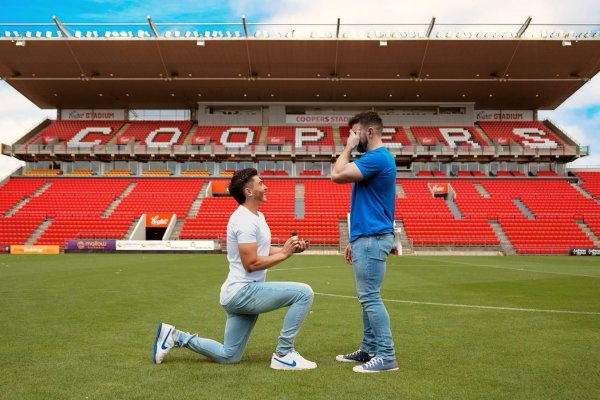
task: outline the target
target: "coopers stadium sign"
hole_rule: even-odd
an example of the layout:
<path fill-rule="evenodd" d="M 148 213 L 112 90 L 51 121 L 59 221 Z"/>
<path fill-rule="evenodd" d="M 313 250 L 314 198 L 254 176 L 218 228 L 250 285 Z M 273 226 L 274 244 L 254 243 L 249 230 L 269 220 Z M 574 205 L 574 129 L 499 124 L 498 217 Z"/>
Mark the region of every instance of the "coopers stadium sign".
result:
<path fill-rule="evenodd" d="M 103 109 L 99 110 L 89 109 L 65 109 L 61 111 L 61 120 L 103 120 L 105 121 L 110 120 L 114 121 L 125 120 L 126 118 L 125 110 L 121 109 Z"/>
<path fill-rule="evenodd" d="M 529 110 L 476 110 L 476 121 L 533 121 L 533 112 Z"/>

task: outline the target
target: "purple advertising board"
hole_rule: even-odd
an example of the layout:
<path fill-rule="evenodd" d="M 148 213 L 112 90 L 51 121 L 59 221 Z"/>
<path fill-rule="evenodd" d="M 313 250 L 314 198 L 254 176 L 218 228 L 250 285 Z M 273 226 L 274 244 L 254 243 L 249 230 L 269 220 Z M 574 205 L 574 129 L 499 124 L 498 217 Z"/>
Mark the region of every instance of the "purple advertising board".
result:
<path fill-rule="evenodd" d="M 77 240 L 68 240 L 66 246 L 66 250 L 73 251 L 91 252 L 96 251 L 116 251 L 116 240 L 110 239 L 79 239 Z"/>

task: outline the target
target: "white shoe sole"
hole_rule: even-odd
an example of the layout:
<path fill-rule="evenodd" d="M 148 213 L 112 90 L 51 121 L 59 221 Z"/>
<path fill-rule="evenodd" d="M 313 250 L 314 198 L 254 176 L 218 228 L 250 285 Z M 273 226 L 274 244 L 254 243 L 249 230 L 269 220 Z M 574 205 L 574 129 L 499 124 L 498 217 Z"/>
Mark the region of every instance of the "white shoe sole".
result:
<path fill-rule="evenodd" d="M 354 367 L 353 370 L 354 372 L 363 373 L 375 373 L 391 371 L 395 371 L 399 369 L 399 367 L 389 369 L 381 370 L 365 370 L 361 368 L 358 368 L 361 366 L 356 366 L 358 367 Z"/>
<path fill-rule="evenodd" d="M 349 359 L 344 357 L 344 355 L 337 355 L 336 357 L 336 361 L 341 362 L 351 363 L 355 363 L 360 362 L 355 360 Z"/>

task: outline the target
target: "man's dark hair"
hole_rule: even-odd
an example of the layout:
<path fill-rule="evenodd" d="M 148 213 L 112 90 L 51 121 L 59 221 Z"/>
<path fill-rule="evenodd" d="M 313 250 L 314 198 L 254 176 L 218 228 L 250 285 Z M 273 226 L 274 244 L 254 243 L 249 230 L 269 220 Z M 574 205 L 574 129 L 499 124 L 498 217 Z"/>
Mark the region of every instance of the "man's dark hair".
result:
<path fill-rule="evenodd" d="M 351 118 L 348 122 L 348 127 L 350 128 L 357 123 L 365 127 L 374 127 L 377 131 L 381 132 L 383 128 L 383 123 L 381 118 L 376 112 L 372 111 L 368 111 L 366 112 L 360 113 Z"/>
<path fill-rule="evenodd" d="M 245 186 L 253 177 L 258 175 L 257 169 L 251 168 L 247 168 L 236 172 L 232 177 L 228 189 L 230 194 L 234 197 L 238 204 L 242 204 L 245 202 L 246 198 L 243 191 Z"/>

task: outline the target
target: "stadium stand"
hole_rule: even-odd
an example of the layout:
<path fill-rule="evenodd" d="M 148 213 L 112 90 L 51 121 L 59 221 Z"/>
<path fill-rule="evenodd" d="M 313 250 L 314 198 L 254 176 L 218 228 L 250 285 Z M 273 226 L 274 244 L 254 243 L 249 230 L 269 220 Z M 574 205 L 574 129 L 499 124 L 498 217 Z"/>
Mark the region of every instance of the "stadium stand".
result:
<path fill-rule="evenodd" d="M 589 193 L 597 199 L 600 199 L 600 173 L 596 172 L 581 171 L 577 171 L 576 175 L 582 179 L 581 185 L 580 186 Z"/>
<path fill-rule="evenodd" d="M 23 171 L 23 175 L 28 176 L 51 176 L 62 175 L 63 173 L 64 172 L 60 169 L 53 169 L 42 168 L 38 169 L 32 169 Z"/>
<path fill-rule="evenodd" d="M 454 148 L 458 147 L 475 148 L 479 148 L 487 144 L 473 126 L 461 127 L 439 126 L 412 126 L 411 130 L 420 145 L 429 146 L 439 143 Z"/>
<path fill-rule="evenodd" d="M 405 146 L 411 146 L 413 145 L 407 135 L 403 127 L 384 127 L 382 138 L 387 147 L 392 148 L 397 148 Z M 339 129 L 341 139 L 343 144 L 346 145 L 349 134 L 349 127 L 345 126 L 340 126 Z"/>
<path fill-rule="evenodd" d="M 261 126 L 197 126 L 191 135 L 190 144 L 197 145 L 202 145 L 212 143 L 229 148 L 238 148 L 259 143 L 258 142 L 259 136 L 261 130 Z"/>
<path fill-rule="evenodd" d="M 61 142 L 67 143 L 69 147 L 90 147 L 97 144 L 107 144 L 123 124 L 123 121 L 103 121 L 99 120 L 93 121 L 80 121 L 58 120 L 53 122 L 30 140 L 28 144 L 40 143 L 45 145 L 55 140 Z"/>
<path fill-rule="evenodd" d="M 471 179 L 437 179 L 450 185 L 460 217 L 454 216 L 445 198 L 433 196 L 430 187 L 431 180 L 398 179 L 405 196 L 396 200 L 396 219 L 403 222 L 407 237 L 415 248 L 432 246 L 479 247 L 499 246 L 499 240 L 489 222 L 498 221 L 515 250 L 521 254 L 566 254 L 572 246 L 593 247 L 594 243 L 577 224 L 584 221 L 597 236 L 600 232 L 600 204 L 594 199 L 585 196 L 564 179 L 502 178 Z M 174 213 L 184 222 L 179 239 L 220 238 L 224 243 L 227 220 L 238 204 L 230 197 L 204 197 L 196 216 L 186 217 L 205 180 L 162 178 L 13 178 L 0 188 L 0 206 L 3 212 L 1 242 L 24 243 L 45 220 L 51 222 L 37 239 L 36 244 L 62 244 L 70 238 L 123 238 L 134 219 L 146 212 Z M 315 244 L 336 245 L 340 240 L 339 222 L 345 220 L 349 208 L 350 186 L 333 184 L 328 178 L 306 179 L 271 176 L 266 179 L 268 202 L 261 207 L 271 227 L 274 242 L 282 242 L 289 236 L 291 227 Z M 296 187 L 299 183 L 303 185 L 304 216 L 295 217 Z M 579 176 L 587 182 L 600 182 L 600 173 L 578 172 Z M 131 188 L 106 218 L 102 216 L 113 201 L 123 194 L 127 187 Z M 6 214 L 19 203 L 25 203 L 10 216 Z"/>
<path fill-rule="evenodd" d="M 519 48 L 519 37 L 478 36 L 459 44 L 466 54 L 486 54 L 456 63 L 457 42 L 435 35 L 428 39 L 437 49 L 429 53 L 426 68 L 413 68 L 423 63 L 422 52 L 410 51 L 422 38 L 410 35 L 390 46 L 375 32 L 347 32 L 348 27 L 340 25 L 345 51 L 336 52 L 332 70 L 331 51 L 319 37 L 263 36 L 246 49 L 249 56 L 225 60 L 219 56 L 248 40 L 242 36 L 210 41 L 212 57 L 191 57 L 182 37 L 160 32 L 161 51 L 146 55 L 143 67 L 134 55 L 146 51 L 146 38 L 127 35 L 127 46 L 114 45 L 124 36 L 114 30 L 100 41 L 82 36 L 56 41 L 54 36 L 27 38 L 29 51 L 15 50 L 13 43 L 22 46 L 17 27 L 6 36 L 6 74 L 2 78 L 41 108 L 56 109 L 58 121 L 44 120 L 14 143 L 0 146 L 2 153 L 26 163 L 0 189 L 2 227 L 11 241 L 49 243 L 87 236 L 122 239 L 143 212 L 178 214 L 178 238 L 220 238 L 224 241 L 226 222 L 236 203 L 224 193 L 198 193 L 212 182 L 226 181 L 237 170 L 255 166 L 267 181 L 269 202 L 260 207 L 270 221 L 274 240 L 285 240 L 293 228 L 313 242 L 336 248 L 343 245 L 351 185 L 332 185 L 327 174 L 347 142 L 349 117 L 367 109 L 379 112 L 385 125 L 383 140 L 396 160 L 398 179 L 397 220 L 404 229 L 402 240 L 416 247 L 494 249 L 516 253 L 565 252 L 568 246 L 598 246 L 600 182 L 599 172 L 569 172 L 568 164 L 590 154 L 588 146 L 580 146 L 550 120 L 538 121 L 538 110 L 553 110 L 599 72 L 596 41 L 583 31 L 575 52 L 570 40 L 544 35 Z M 354 61 L 355 56 L 370 45 L 386 54 L 373 69 Z M 489 66 L 506 65 L 506 45 L 516 45 L 510 75 Z M 63 58 L 64 44 L 77 41 L 77 57 Z M 96 67 L 98 54 L 113 61 L 109 71 Z M 434 196 L 431 184 L 447 184 L 448 194 Z M 153 63 L 164 66 L 148 81 L 148 68 Z M 279 45 L 290 39 L 294 47 L 294 58 Z M 201 46 L 206 43 L 188 31 L 187 38 Z M 552 60 L 550 67 L 539 60 Z"/>
<path fill-rule="evenodd" d="M 126 123 L 126 127 L 117 139 L 118 144 L 127 144 L 133 139 L 139 144 L 145 145 L 149 147 L 169 147 L 172 145 L 177 145 L 182 144 L 190 130 L 192 125 L 192 121 L 132 121 Z"/>
<path fill-rule="evenodd" d="M 296 148 L 303 148 L 309 146 L 334 146 L 332 126 L 268 126 L 266 145 L 278 145 L 289 144 Z"/>
<path fill-rule="evenodd" d="M 550 129 L 540 122 L 536 121 L 500 122 L 481 121 L 477 123 L 489 138 L 501 145 L 510 145 L 511 139 L 521 146 L 542 149 L 553 149 L 566 145 L 557 136 L 552 133 Z"/>
<path fill-rule="evenodd" d="M 137 218 L 143 213 L 172 213 L 176 214 L 178 218 L 185 218 L 192 203 L 197 196 L 204 181 L 196 179 L 147 178 L 149 179 L 131 180 L 125 180 L 124 182 L 134 182 L 135 185 L 129 194 L 120 201 L 116 208 L 112 212 L 111 217 L 116 216 L 127 216 L 131 218 Z"/>
<path fill-rule="evenodd" d="M 199 170 L 193 169 L 188 170 L 182 171 L 181 175 L 186 176 L 203 176 L 205 177 L 210 176 L 210 172 L 209 171 L 204 169 Z"/>

